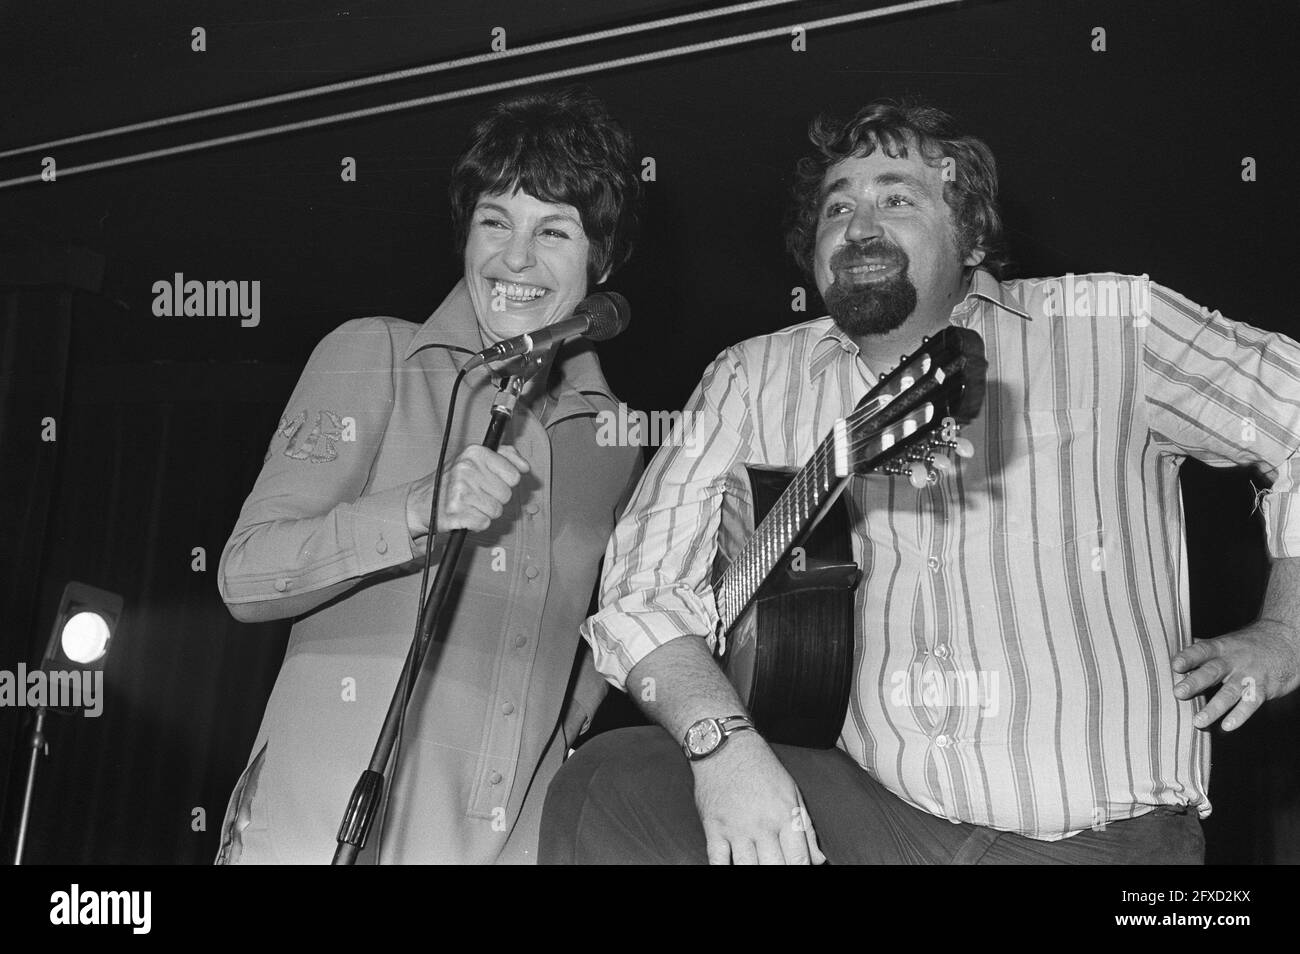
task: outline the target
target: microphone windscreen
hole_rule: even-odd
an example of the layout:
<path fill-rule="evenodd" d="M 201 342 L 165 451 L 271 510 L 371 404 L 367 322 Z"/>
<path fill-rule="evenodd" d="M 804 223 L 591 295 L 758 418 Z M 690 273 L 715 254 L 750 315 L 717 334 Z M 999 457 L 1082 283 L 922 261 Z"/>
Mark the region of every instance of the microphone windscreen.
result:
<path fill-rule="evenodd" d="M 615 292 L 601 292 L 589 296 L 581 302 L 575 313 L 588 317 L 588 329 L 584 334 L 585 338 L 595 341 L 603 341 L 611 339 L 624 331 L 630 322 L 630 305 L 625 297 Z"/>

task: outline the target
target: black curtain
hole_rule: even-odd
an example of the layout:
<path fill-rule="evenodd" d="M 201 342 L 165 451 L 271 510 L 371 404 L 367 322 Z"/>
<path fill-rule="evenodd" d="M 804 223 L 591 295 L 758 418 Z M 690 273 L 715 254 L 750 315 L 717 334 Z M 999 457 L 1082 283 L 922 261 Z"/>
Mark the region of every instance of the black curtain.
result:
<path fill-rule="evenodd" d="M 101 297 L 61 287 L 6 291 L 3 300 L 3 389 L 0 393 L 0 446 L 4 531 L 4 630 L 0 638 L 0 668 L 14 671 L 21 660 L 33 667 L 41 658 L 65 581 L 81 581 L 123 595 L 126 607 L 106 661 L 102 716 L 52 715 L 46 720 L 49 756 L 40 760 L 25 860 L 34 863 L 210 862 L 227 796 L 244 761 L 283 654 L 288 624 L 239 625 L 229 616 L 215 588 L 215 573 L 222 546 L 260 465 L 273 427 L 294 380 L 294 370 L 250 364 L 233 367 L 200 362 L 102 363 L 105 341 L 125 320 L 118 307 Z M 32 712 L 4 707 L 0 712 L 0 769 L 5 769 L 5 850 L 10 853 L 23 790 Z M 54 418 L 56 441 L 41 441 L 41 420 Z"/>

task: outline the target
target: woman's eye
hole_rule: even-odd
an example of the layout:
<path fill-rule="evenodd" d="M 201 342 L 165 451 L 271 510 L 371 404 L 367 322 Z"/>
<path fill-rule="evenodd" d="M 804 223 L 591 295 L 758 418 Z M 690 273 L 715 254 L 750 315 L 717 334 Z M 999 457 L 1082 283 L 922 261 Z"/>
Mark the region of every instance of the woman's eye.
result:
<path fill-rule="evenodd" d="M 487 228 L 498 229 L 507 227 L 504 222 L 498 219 L 488 218 L 480 220 L 480 225 Z"/>
<path fill-rule="evenodd" d="M 907 197 L 899 194 L 890 195 L 886 200 L 886 205 L 892 206 L 903 205 L 913 205 L 912 201 Z"/>
<path fill-rule="evenodd" d="M 553 238 L 566 239 L 570 238 L 569 234 L 561 230 L 551 228 L 553 229 L 544 229 L 542 233 L 545 236 Z"/>

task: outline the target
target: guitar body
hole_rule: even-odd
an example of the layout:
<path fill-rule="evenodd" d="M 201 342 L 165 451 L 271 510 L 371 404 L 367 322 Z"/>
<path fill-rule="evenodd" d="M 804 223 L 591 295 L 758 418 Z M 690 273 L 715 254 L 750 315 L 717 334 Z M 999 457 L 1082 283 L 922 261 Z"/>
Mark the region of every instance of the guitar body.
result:
<path fill-rule="evenodd" d="M 846 500 L 841 496 L 834 502 L 798 552 L 782 560 L 726 635 L 718 661 L 751 715 L 758 731 L 770 742 L 818 748 L 833 748 L 841 733 L 850 696 L 854 656 L 854 591 L 862 573 L 854 562 Z M 714 569 L 715 582 L 789 484 L 795 471 L 748 465 L 739 479 L 747 484 L 748 493 L 729 494 L 723 514 Z"/>

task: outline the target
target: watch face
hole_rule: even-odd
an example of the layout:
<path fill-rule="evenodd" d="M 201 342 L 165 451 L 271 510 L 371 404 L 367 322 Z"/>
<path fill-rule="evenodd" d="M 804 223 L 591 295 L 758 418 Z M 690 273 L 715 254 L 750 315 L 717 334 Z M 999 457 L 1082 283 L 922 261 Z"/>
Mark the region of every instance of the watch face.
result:
<path fill-rule="evenodd" d="M 709 753 L 720 743 L 722 736 L 716 721 L 711 719 L 706 719 L 693 724 L 687 731 L 686 742 L 689 749 L 693 754 L 702 755 Z"/>

